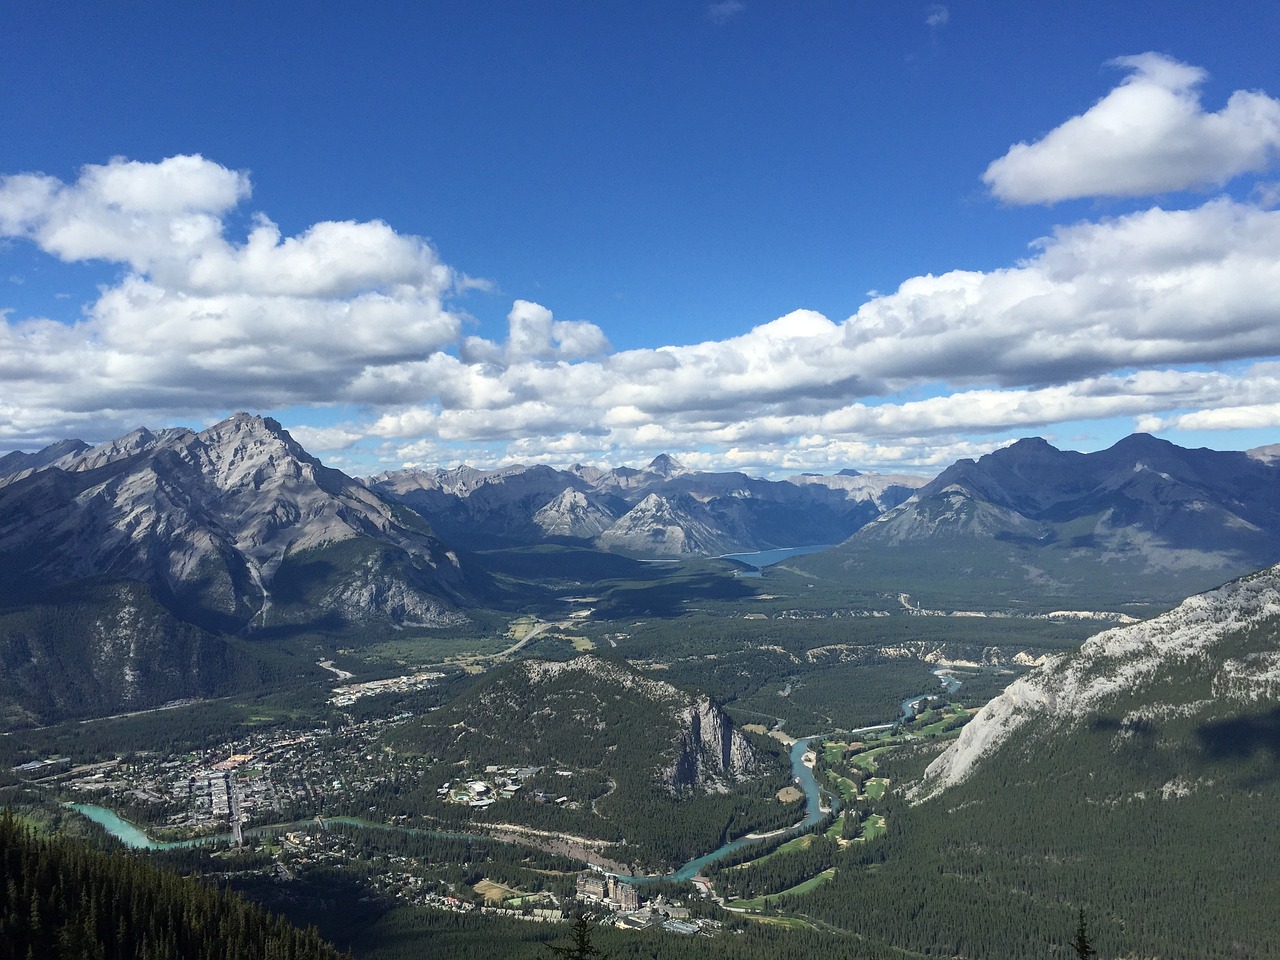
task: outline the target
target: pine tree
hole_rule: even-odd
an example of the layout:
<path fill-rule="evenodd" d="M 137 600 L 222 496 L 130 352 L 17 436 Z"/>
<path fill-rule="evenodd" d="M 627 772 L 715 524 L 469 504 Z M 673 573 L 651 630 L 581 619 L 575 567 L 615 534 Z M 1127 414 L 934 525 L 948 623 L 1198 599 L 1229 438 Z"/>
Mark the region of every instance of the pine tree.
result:
<path fill-rule="evenodd" d="M 566 960 L 589 960 L 594 957 L 603 958 L 605 955 L 591 943 L 591 923 L 586 915 L 579 915 L 571 927 L 572 944 L 567 946 L 550 944 L 548 948 L 557 956 L 566 958 Z"/>
<path fill-rule="evenodd" d="M 1082 907 L 1079 912 L 1077 931 L 1074 939 L 1071 945 L 1077 957 L 1081 960 L 1087 960 L 1091 957 L 1096 956 L 1097 952 L 1092 945 L 1087 933 L 1085 915 Z"/>

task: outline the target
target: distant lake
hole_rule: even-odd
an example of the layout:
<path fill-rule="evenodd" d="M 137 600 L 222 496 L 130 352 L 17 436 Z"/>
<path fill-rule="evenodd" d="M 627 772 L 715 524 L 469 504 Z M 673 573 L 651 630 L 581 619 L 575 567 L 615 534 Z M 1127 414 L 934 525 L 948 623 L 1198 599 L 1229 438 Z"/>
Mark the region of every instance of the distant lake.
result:
<path fill-rule="evenodd" d="M 753 569 L 738 574 L 742 576 L 760 576 L 759 571 L 766 566 L 778 563 L 791 557 L 820 552 L 834 548 L 835 544 L 822 544 L 760 551 L 748 553 L 727 554 L 717 558 L 734 561 Z"/>

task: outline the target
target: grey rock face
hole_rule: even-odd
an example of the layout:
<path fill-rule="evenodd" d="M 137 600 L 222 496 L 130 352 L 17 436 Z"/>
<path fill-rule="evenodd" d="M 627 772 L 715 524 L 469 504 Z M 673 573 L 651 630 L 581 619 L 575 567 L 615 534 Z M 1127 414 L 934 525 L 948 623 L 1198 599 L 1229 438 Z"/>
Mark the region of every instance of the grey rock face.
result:
<path fill-rule="evenodd" d="M 675 759 L 663 775 L 663 780 L 673 792 L 679 793 L 697 790 L 719 792 L 727 792 L 729 784 L 751 776 L 758 769 L 758 760 L 753 749 L 742 733 L 734 726 L 725 713 L 705 695 L 680 711 L 682 731 L 677 741 Z"/>
<path fill-rule="evenodd" d="M 455 597 L 460 579 L 457 562 L 419 518 L 401 512 L 360 483 L 310 457 L 274 420 L 238 414 L 201 432 L 140 430 L 109 443 L 62 459 L 0 489 L 0 557 L 21 558 L 7 566 L 10 578 L 31 583 L 51 583 L 95 576 L 139 580 L 181 603 L 191 603 L 224 618 L 221 627 L 260 625 L 270 622 L 273 580 L 285 560 L 358 539 L 388 545 L 410 556 L 419 570 L 430 572 L 398 587 L 331 598 L 348 614 L 357 614 L 356 595 L 368 600 L 363 616 L 419 617 L 442 597 Z"/>
<path fill-rule="evenodd" d="M 572 488 L 566 488 L 533 515 L 533 523 L 548 536 L 574 538 L 588 540 L 598 537 L 612 526 L 617 518 L 599 498 Z"/>

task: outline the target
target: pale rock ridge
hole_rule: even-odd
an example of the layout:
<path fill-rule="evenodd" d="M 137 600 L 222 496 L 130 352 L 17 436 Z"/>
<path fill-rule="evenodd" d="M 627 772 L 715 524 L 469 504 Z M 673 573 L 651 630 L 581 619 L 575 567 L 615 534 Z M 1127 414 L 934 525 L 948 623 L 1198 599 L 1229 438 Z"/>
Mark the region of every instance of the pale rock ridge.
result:
<path fill-rule="evenodd" d="M 520 662 L 520 667 L 532 682 L 539 682 L 569 674 L 579 673 L 622 689 L 635 690 L 651 701 L 682 704 L 689 699 L 670 683 L 651 678 L 595 656 L 585 655 L 565 661 L 524 660 Z"/>
<path fill-rule="evenodd" d="M 1265 651 L 1252 654 L 1240 659 L 1227 659 L 1213 679 L 1211 689 L 1213 695 L 1216 699 L 1243 702 L 1280 700 L 1280 651 Z"/>
<path fill-rule="evenodd" d="M 686 495 L 667 497 L 651 492 L 597 539 L 598 545 L 607 549 L 624 549 L 659 556 L 672 557 L 724 553 L 733 549 L 735 543 L 719 527 L 704 507 L 695 499 Z"/>
<path fill-rule="evenodd" d="M 1013 654 L 1009 646 L 982 646 L 974 644 L 926 641 L 906 641 L 901 643 L 876 645 L 835 643 L 812 648 L 803 657 L 809 662 L 853 662 L 877 660 L 906 660 L 919 661 L 943 668 L 955 667 L 972 669 L 1003 666 L 1013 663 L 1025 666 L 1037 665 L 1044 660 L 1043 656 L 1037 658 L 1024 649 Z M 781 648 L 774 648 L 796 662 L 800 660 Z M 771 649 L 763 646 L 757 649 Z"/>
<path fill-rule="evenodd" d="M 533 523 L 548 536 L 568 537 L 582 539 L 591 539 L 600 535 L 615 522 L 616 516 L 610 512 L 596 499 L 581 491 L 567 487 L 551 501 L 539 509 L 533 516 Z"/>
<path fill-rule="evenodd" d="M 22 479 L 40 470 L 50 466 L 57 466 L 73 461 L 85 452 L 91 449 L 89 445 L 78 439 L 69 439 L 54 443 L 32 454 L 15 451 L 0 457 L 0 487 Z"/>
<path fill-rule="evenodd" d="M 375 488 L 384 486 L 402 494 L 411 490 L 431 490 L 459 496 L 470 496 L 482 488 L 495 486 L 528 473 L 535 468 L 520 463 L 494 470 L 484 470 L 466 465 L 450 468 L 413 468 L 395 471 L 388 471 L 366 479 L 366 484 Z"/>
<path fill-rule="evenodd" d="M 1013 684 L 983 708 L 962 731 L 958 739 L 929 766 L 914 799 L 924 799 L 965 780 L 985 757 L 997 750 L 1021 727 L 1037 717 L 1068 729 L 1121 695 L 1153 688 L 1163 667 L 1204 662 L 1220 642 L 1264 621 L 1280 617 L 1280 567 L 1274 567 L 1189 599 L 1164 615 L 1136 624 L 1107 630 L 1088 639 L 1076 653 L 1056 656 Z M 1212 690 L 1218 701 L 1251 702 L 1276 695 L 1280 687 L 1280 651 L 1262 651 L 1241 659 L 1227 658 L 1212 677 Z M 1184 714 L 1200 705 L 1152 704 L 1137 712 L 1144 715 L 1159 716 L 1165 707 Z"/>
<path fill-rule="evenodd" d="M 887 475 L 865 474 L 854 471 L 843 471 L 834 475 L 804 474 L 787 477 L 788 481 L 798 486 L 819 486 L 844 493 L 849 500 L 873 502 L 881 511 L 888 511 L 900 503 L 909 492 L 920 488 L 929 482 L 928 478 L 906 475 Z"/>
<path fill-rule="evenodd" d="M 659 455 L 652 460 L 648 466 L 648 471 L 666 479 L 688 472 L 687 468 L 679 461 L 666 453 Z"/>
<path fill-rule="evenodd" d="M 1011 509 L 980 500 L 960 485 L 951 485 L 942 489 L 925 502 L 914 497 L 878 517 L 857 534 L 863 538 L 892 546 L 916 541 L 978 537 L 1015 536 L 1036 540 L 1046 537 L 1047 531 L 1044 526 Z"/>
<path fill-rule="evenodd" d="M 1253 448 L 1245 452 L 1252 458 L 1267 463 L 1274 463 L 1280 460 L 1280 444 L 1271 444 Z"/>
<path fill-rule="evenodd" d="M 76 472 L 94 469 L 169 444 L 178 444 L 195 435 L 194 431 L 184 428 L 168 428 L 156 431 L 143 427 L 121 437 L 89 449 L 76 456 L 53 464 L 63 469 Z"/>

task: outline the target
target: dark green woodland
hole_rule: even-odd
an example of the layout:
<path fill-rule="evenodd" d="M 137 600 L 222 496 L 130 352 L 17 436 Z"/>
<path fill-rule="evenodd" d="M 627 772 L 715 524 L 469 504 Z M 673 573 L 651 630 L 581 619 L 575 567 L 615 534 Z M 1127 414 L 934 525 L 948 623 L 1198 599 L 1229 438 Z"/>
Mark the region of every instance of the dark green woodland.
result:
<path fill-rule="evenodd" d="M 341 955 L 312 931 L 303 931 L 232 893 L 161 868 L 142 858 L 99 852 L 81 843 L 55 837 L 39 837 L 6 811 L 0 818 L 0 956 L 7 960 L 228 960 L 339 960 Z"/>

